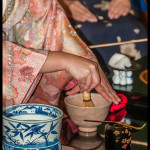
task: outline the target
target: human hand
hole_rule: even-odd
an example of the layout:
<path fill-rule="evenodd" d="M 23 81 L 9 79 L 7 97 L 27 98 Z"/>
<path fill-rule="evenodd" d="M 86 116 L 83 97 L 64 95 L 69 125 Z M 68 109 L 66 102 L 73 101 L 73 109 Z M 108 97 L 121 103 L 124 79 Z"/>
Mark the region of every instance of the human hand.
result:
<path fill-rule="evenodd" d="M 94 88 L 100 83 L 100 79 L 99 75 L 97 62 L 84 58 L 80 56 L 75 55 L 63 52 L 49 52 L 48 55 L 47 59 L 43 67 L 41 68 L 40 73 L 47 73 L 59 71 L 64 70 L 72 77 L 76 79 L 78 83 L 79 89 L 78 87 L 78 91 L 82 92 L 86 91 L 89 92 Z"/>
<path fill-rule="evenodd" d="M 95 87 L 96 91 L 100 94 L 102 95 L 102 97 L 108 101 L 113 102 L 115 104 L 119 104 L 119 103 L 121 100 L 116 93 L 112 88 L 109 83 L 104 73 L 99 65 L 98 66 L 98 72 L 100 77 L 100 81 L 98 85 L 96 86 Z M 73 89 L 65 93 L 68 95 L 73 95 L 79 92 L 80 90 L 79 84 L 77 84 Z M 88 89 L 87 92 L 89 92 L 92 90 L 90 89 Z M 94 87 L 93 85 L 92 89 L 93 87 Z"/>
<path fill-rule="evenodd" d="M 97 22 L 97 19 L 93 13 L 92 13 L 79 1 L 78 0 L 72 1 L 65 0 L 64 2 L 67 7 L 69 10 L 68 12 L 67 10 L 67 14 L 68 16 L 69 17 L 77 21 L 84 22 L 88 21 L 89 22 Z M 65 6 L 64 9 L 66 8 Z"/>
<path fill-rule="evenodd" d="M 131 3 L 130 0 L 111 0 L 108 11 L 108 17 L 111 19 L 117 19 L 121 16 L 126 16 L 129 12 L 131 7 Z"/>
<path fill-rule="evenodd" d="M 100 83 L 100 79 L 98 67 L 97 63 L 96 63 L 93 61 L 77 56 L 74 57 L 70 56 L 72 57 L 71 59 L 67 58 L 70 60 L 68 64 L 67 62 L 66 68 L 66 72 L 71 76 L 76 79 L 78 83 L 76 87 L 75 87 L 70 91 L 73 94 L 75 94 L 79 92 L 83 92 L 85 91 L 89 92 L 94 88 Z"/>
<path fill-rule="evenodd" d="M 93 89 L 95 88 L 98 93 L 102 95 L 103 98 L 107 100 L 116 104 L 118 104 L 121 100 L 117 95 L 110 85 L 106 77 L 101 68 L 98 64 L 97 60 L 94 58 L 91 60 L 75 55 L 63 52 L 50 52 L 48 55 L 48 57 L 44 65 L 40 71 L 40 73 L 54 72 L 57 71 L 65 70 L 69 75 L 77 80 L 78 84 L 70 91 L 65 94 L 69 95 L 73 95 L 79 92 L 83 92 L 85 91 L 89 92 Z"/>
<path fill-rule="evenodd" d="M 102 95 L 102 97 L 106 99 L 106 100 L 114 103 L 115 104 L 120 104 L 118 103 L 122 101 L 121 100 L 114 90 L 112 88 L 110 84 L 109 83 L 109 82 L 106 77 L 100 66 L 99 65 L 100 79 L 101 77 L 100 84 L 95 88 L 98 93 Z"/>

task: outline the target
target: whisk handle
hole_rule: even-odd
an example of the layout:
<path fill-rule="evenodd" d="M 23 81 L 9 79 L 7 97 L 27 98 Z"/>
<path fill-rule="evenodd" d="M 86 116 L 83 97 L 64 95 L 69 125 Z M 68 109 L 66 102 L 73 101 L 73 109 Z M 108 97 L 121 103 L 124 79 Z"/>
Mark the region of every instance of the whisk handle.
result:
<path fill-rule="evenodd" d="M 83 93 L 83 100 L 87 100 L 87 101 L 91 99 L 91 96 L 89 92 L 88 94 L 85 90 Z"/>

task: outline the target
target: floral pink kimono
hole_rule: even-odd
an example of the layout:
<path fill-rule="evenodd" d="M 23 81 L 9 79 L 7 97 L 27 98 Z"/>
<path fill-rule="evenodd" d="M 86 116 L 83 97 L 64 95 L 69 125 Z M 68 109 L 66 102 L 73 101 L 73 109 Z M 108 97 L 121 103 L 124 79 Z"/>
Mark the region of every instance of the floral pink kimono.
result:
<path fill-rule="evenodd" d="M 39 74 L 39 72 L 46 60 L 49 51 L 60 51 L 69 53 L 81 56 L 90 59 L 96 59 L 94 55 L 88 47 L 81 40 L 73 29 L 68 20 L 62 8 L 59 3 L 55 0 L 16 0 L 12 11 L 8 17 L 6 17 L 8 7 L 5 12 L 4 16 L 6 21 L 3 24 L 3 31 L 7 37 L 11 36 L 8 29 L 13 29 L 13 40 L 3 40 L 3 107 L 11 105 L 19 104 L 24 103 L 42 103 L 56 105 L 58 104 L 58 100 L 61 92 L 66 86 L 69 88 L 74 86 L 75 84 L 74 80 L 64 71 L 60 71 L 51 73 Z M 8 98 L 7 92 L 12 96 Z M 7 67 L 11 64 L 11 69 Z M 11 55 L 9 55 L 10 50 L 11 48 Z"/>

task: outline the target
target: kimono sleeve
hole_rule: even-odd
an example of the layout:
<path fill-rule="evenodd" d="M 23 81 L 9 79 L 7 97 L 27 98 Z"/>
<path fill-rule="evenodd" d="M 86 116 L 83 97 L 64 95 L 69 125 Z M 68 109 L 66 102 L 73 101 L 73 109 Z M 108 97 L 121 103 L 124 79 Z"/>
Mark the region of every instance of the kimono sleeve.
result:
<path fill-rule="evenodd" d="M 32 93 L 36 85 L 34 82 L 38 82 L 39 78 L 41 75 L 39 73 L 45 62 L 47 58 L 48 52 L 48 51 L 41 50 L 43 51 L 33 51 L 15 44 L 7 41 L 3 41 L 3 107 L 5 107 L 11 105 L 19 104 L 24 102 L 25 104 L 25 96 L 26 98 L 26 102 L 28 98 Z M 11 51 L 8 50 L 11 49 Z M 33 84 L 33 82 L 34 83 L 34 87 Z"/>

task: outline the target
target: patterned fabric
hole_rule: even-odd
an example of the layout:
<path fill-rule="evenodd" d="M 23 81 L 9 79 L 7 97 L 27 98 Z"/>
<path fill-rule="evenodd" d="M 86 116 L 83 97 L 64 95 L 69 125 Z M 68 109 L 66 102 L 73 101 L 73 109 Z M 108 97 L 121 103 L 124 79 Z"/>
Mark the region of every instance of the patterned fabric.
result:
<path fill-rule="evenodd" d="M 42 75 L 39 72 L 46 60 L 49 51 L 60 51 L 78 55 L 85 58 L 90 59 L 96 59 L 94 54 L 92 52 L 87 46 L 78 36 L 70 24 L 62 8 L 59 3 L 55 0 L 16 0 L 14 8 L 12 12 L 3 24 L 3 30 L 8 37 L 10 36 L 8 30 L 13 27 L 15 31 L 13 35 L 15 40 L 14 42 L 3 41 L 4 45 L 3 46 L 4 63 L 3 64 L 3 91 L 4 91 L 3 95 L 4 106 L 9 105 L 31 102 L 29 103 L 49 103 L 57 106 L 60 93 L 65 87 L 72 79 L 65 71 L 60 71 L 52 73 L 46 73 Z M 7 68 L 8 58 L 9 60 L 7 48 L 8 42 L 12 48 L 13 58 L 12 79 L 11 85 L 12 89 L 11 92 L 13 93 L 12 100 L 10 104 L 6 100 L 7 82 L 7 74 L 9 74 L 9 70 Z M 36 87 L 34 94 L 32 94 L 35 87 Z M 73 81 L 74 84 L 77 83 Z"/>
<path fill-rule="evenodd" d="M 137 16 L 137 12 L 133 9 L 131 9 L 128 15 L 124 17 L 120 17 L 119 19 L 115 20 L 110 20 L 108 17 L 108 9 L 110 0 L 79 0 L 82 4 L 88 8 L 98 19 L 98 22 L 94 23 L 86 22 L 80 22 L 70 19 L 70 21 L 72 25 L 75 29 L 78 34 L 86 44 L 91 45 L 96 45 L 101 44 L 112 43 L 131 40 L 147 38 L 147 33 L 144 27 L 140 22 Z M 147 54 L 147 42 L 143 42 L 145 43 L 134 43 L 117 46 L 105 47 L 98 48 L 92 49 L 100 63 L 104 71 L 105 67 L 102 66 L 107 66 L 109 69 L 108 64 L 108 62 L 111 57 L 114 53 L 122 53 L 128 55 L 136 60 Z M 104 61 L 101 60 L 103 59 Z"/>
<path fill-rule="evenodd" d="M 23 100 L 28 91 L 36 77 L 40 78 L 40 74 L 38 75 L 39 71 L 42 67 L 47 57 L 46 56 L 46 55 L 35 52 L 20 46 L 13 43 L 7 41 L 3 41 L 3 105 L 4 107 L 13 104 L 18 104 L 22 103 Z M 7 45 L 10 44 L 11 46 L 13 63 L 13 67 L 11 71 L 12 77 L 11 86 L 12 100 L 7 102 L 4 100 L 6 100 L 8 84 L 8 76 L 10 72 L 9 71 L 7 65 L 9 57 L 8 59 Z"/>

